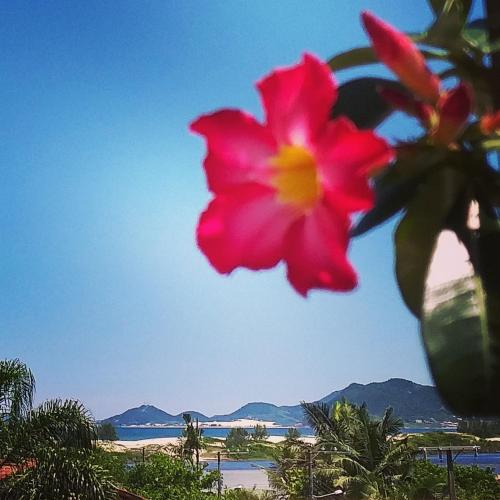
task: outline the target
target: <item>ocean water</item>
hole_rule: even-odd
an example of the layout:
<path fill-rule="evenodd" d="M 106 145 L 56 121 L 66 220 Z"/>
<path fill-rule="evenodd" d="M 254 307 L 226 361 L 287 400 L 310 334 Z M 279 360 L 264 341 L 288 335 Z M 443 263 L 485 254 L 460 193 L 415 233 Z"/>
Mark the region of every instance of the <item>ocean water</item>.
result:
<path fill-rule="evenodd" d="M 472 454 L 459 454 L 454 460 L 454 463 L 458 465 L 475 465 L 481 468 L 491 468 L 495 473 L 500 473 L 500 453 L 479 453 L 477 457 Z M 438 455 L 433 455 L 428 457 L 428 460 L 432 463 L 443 466 L 446 466 L 446 457 L 443 453 L 443 458 L 440 460 Z"/>
<path fill-rule="evenodd" d="M 120 440 L 136 440 L 169 437 L 180 437 L 182 433 L 182 428 L 147 428 L 117 427 L 116 429 Z M 462 465 L 475 465 L 482 468 L 488 467 L 492 469 L 497 473 L 500 473 L 500 453 L 479 453 L 477 457 L 472 454 L 461 454 L 455 458 L 455 464 Z M 273 462 L 265 460 L 223 460 L 221 463 L 221 470 L 249 470 L 268 469 L 273 467 Z M 204 428 L 204 436 L 224 438 L 229 434 L 230 428 Z M 412 427 L 403 429 L 404 432 L 411 432 L 416 433 L 431 432 L 439 430 L 451 432 L 456 430 L 452 428 L 446 429 L 427 428 L 416 428 Z M 268 433 L 272 436 L 284 436 L 287 432 L 288 428 L 269 428 Z M 433 463 L 442 466 L 446 466 L 446 457 L 440 460 L 438 455 L 431 455 L 427 458 Z M 313 430 L 309 427 L 303 427 L 300 430 L 302 437 L 314 436 Z M 207 467 L 209 471 L 217 468 L 217 460 L 207 460 Z M 254 430 L 251 428 L 246 429 L 250 433 Z"/>
<path fill-rule="evenodd" d="M 496 473 L 500 473 L 500 453 L 479 453 L 477 457 L 472 454 L 466 454 L 460 455 L 455 459 L 454 463 L 458 465 L 474 465 L 483 468 L 490 468 Z M 274 464 L 272 461 L 264 460 L 221 460 L 221 471 L 232 470 L 246 470 L 269 469 L 273 468 Z M 434 464 L 446 467 L 446 458 L 440 461 L 438 456 L 430 456 L 429 461 Z M 207 470 L 217 470 L 217 460 L 206 460 Z"/>
<path fill-rule="evenodd" d="M 124 427 L 118 427 L 116 428 L 119 439 L 127 441 L 132 440 L 137 440 L 170 437 L 180 437 L 182 434 L 182 428 L 146 428 Z M 229 428 L 216 427 L 218 428 L 203 428 L 203 435 L 207 437 L 222 438 L 226 437 L 230 430 Z M 402 432 L 411 432 L 415 433 L 430 432 L 440 430 L 450 432 L 454 432 L 455 428 L 441 428 L 439 429 L 426 427 L 414 428 L 404 428 Z M 288 432 L 288 428 L 267 428 L 269 436 L 283 436 Z M 314 436 L 313 430 L 309 427 L 303 427 L 299 429 L 302 437 Z M 250 433 L 254 432 L 252 428 L 245 429 Z"/>
<path fill-rule="evenodd" d="M 270 469 L 274 467 L 274 462 L 266 460 L 221 460 L 221 471 L 243 470 L 247 470 Z M 216 460 L 207 460 L 203 462 L 207 464 L 206 469 L 207 471 L 217 470 L 218 465 Z"/>

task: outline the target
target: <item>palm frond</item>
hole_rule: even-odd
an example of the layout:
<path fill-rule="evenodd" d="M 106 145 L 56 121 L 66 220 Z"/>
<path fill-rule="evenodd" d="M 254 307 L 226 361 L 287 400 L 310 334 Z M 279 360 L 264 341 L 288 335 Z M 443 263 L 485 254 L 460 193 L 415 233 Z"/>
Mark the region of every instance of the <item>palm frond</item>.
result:
<path fill-rule="evenodd" d="M 325 433 L 332 429 L 332 422 L 329 415 L 330 413 L 330 407 L 324 403 L 312 403 L 300 402 L 301 406 L 304 412 L 304 415 L 308 424 L 314 431 L 318 435 Z"/>
<path fill-rule="evenodd" d="M 97 431 L 96 424 L 87 411 L 80 402 L 72 400 L 60 400 L 56 399 L 47 401 L 31 412 L 28 416 L 25 427 L 31 438 L 34 441 L 48 445 L 55 445 L 68 448 L 91 449 L 97 437 Z"/>
<path fill-rule="evenodd" d="M 88 500 L 110 500 L 116 498 L 116 492 L 106 471 L 93 463 L 92 456 L 88 450 L 81 450 L 46 447 L 37 450 L 33 460 L 35 466 L 25 468 L 22 472 L 15 474 L 3 482 L 0 498 L 7 498 L 13 500 L 44 500 L 50 498 Z"/>
<path fill-rule="evenodd" d="M 33 375 L 27 366 L 18 359 L 12 360 L 0 360 L 0 419 L 5 421 L 18 419 L 23 417 L 32 407 L 35 388 L 35 380 Z"/>

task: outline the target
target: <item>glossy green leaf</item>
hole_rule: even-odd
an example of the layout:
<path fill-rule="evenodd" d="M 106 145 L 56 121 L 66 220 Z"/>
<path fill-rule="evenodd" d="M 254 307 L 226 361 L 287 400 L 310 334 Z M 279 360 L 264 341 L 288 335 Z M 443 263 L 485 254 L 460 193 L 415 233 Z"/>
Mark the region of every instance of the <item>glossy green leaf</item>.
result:
<path fill-rule="evenodd" d="M 372 48 L 373 47 L 359 47 L 336 55 L 328 60 L 328 64 L 332 71 L 336 72 L 355 67 L 371 64 L 375 64 L 380 62 L 377 58 Z M 448 56 L 447 52 L 443 50 L 429 49 L 422 49 L 421 51 L 425 58 L 431 60 L 447 60 Z M 425 41 L 427 35 L 420 33 L 411 38 L 417 41 Z"/>
<path fill-rule="evenodd" d="M 449 213 L 456 202 L 465 184 L 465 176 L 458 171 L 450 168 L 445 167 L 437 169 L 432 175 L 428 175 L 425 182 L 421 184 L 419 191 L 410 204 L 395 233 L 396 275 L 402 296 L 407 306 L 415 316 L 420 317 L 422 309 L 425 281 L 430 261 L 438 235 L 444 227 Z"/>
<path fill-rule="evenodd" d="M 446 237 L 445 249 L 439 245 L 427 281 L 421 326 L 425 346 L 431 369 L 440 394 L 448 405 L 456 414 L 465 416 L 488 415 L 500 416 L 500 263 L 500 233 L 497 220 L 493 231 L 481 220 L 481 229 L 472 235 L 469 253 L 459 241 Z M 460 251 L 465 257 L 459 266 L 451 260 L 453 255 L 460 255 Z M 446 278 L 443 269 L 447 266 L 456 273 Z M 469 257 L 476 262 L 476 269 L 467 263 Z"/>
<path fill-rule="evenodd" d="M 352 120 L 359 128 L 374 128 L 378 125 L 393 112 L 393 108 L 379 95 L 378 88 L 382 86 L 399 89 L 404 89 L 398 82 L 381 78 L 367 77 L 348 81 L 339 87 L 338 99 L 333 108 L 332 113 L 332 117 L 346 116 Z"/>

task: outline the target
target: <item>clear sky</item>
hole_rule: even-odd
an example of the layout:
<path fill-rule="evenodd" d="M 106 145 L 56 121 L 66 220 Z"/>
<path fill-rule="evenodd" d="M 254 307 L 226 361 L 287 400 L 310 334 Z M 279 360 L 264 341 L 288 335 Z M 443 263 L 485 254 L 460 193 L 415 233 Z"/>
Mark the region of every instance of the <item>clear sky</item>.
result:
<path fill-rule="evenodd" d="M 362 279 L 358 290 L 348 295 L 314 291 L 306 301 L 287 284 L 282 266 L 267 272 L 236 271 L 230 278 L 218 275 L 195 246 L 194 233 L 198 215 L 209 198 L 201 165 L 204 152 L 203 140 L 188 133 L 187 124 L 198 115 L 221 107 L 240 107 L 262 117 L 254 82 L 276 66 L 293 64 L 307 50 L 325 58 L 339 51 L 368 43 L 359 23 L 359 11 L 367 8 L 404 30 L 421 30 L 432 18 L 424 0 L 229 1 L 225 0 L 34 2 L 18 1 L 0 3 L 0 204 L 0 357 L 19 357 L 31 367 L 38 381 L 38 401 L 51 397 L 80 398 L 98 419 L 146 402 L 172 412 L 198 410 L 208 414 L 228 412 L 251 400 L 295 405 L 300 399 L 312 400 L 354 382 L 366 383 L 398 376 L 430 384 L 416 323 L 404 308 L 393 278 L 392 224 L 354 241 L 350 253 Z M 409 121 L 398 116 L 381 130 L 391 139 L 417 131 Z M 339 81 L 363 73 L 378 71 L 375 66 L 336 76 Z"/>

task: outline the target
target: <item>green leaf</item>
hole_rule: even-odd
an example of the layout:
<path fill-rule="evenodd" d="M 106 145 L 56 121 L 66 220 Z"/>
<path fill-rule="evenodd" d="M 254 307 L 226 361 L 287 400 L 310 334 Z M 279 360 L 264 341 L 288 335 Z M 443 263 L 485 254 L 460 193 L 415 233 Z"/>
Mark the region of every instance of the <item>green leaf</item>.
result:
<path fill-rule="evenodd" d="M 379 95 L 378 88 L 382 86 L 396 89 L 403 90 L 402 85 L 395 81 L 381 78 L 367 77 L 348 81 L 339 87 L 338 98 L 333 108 L 332 113 L 333 119 L 342 116 L 346 116 L 350 119 L 360 128 L 374 128 L 378 125 L 393 112 L 393 108 Z"/>
<path fill-rule="evenodd" d="M 363 216 L 351 231 L 351 236 L 355 237 L 363 234 L 377 226 L 385 222 L 404 208 L 406 204 L 414 195 L 416 188 L 415 182 L 408 182 L 399 184 L 381 192 L 376 192 L 376 203 L 375 207 Z"/>
<path fill-rule="evenodd" d="M 434 148 L 423 148 L 411 157 L 406 159 L 398 158 L 395 163 L 377 178 L 374 183 L 376 200 L 375 207 L 361 218 L 351 232 L 352 237 L 359 236 L 386 221 L 403 209 L 415 193 L 423 177 L 428 170 L 437 166 L 444 158 L 444 154 L 441 150 Z"/>
<path fill-rule="evenodd" d="M 336 55 L 331 58 L 327 62 L 332 71 L 336 72 L 355 67 L 371 64 L 375 64 L 380 62 L 373 51 L 372 47 L 359 47 Z M 421 51 L 425 58 L 431 60 L 448 60 L 448 54 L 445 50 L 423 49 Z M 426 35 L 421 33 L 411 37 L 418 41 L 426 41 Z"/>
<path fill-rule="evenodd" d="M 452 4 L 459 4 L 461 9 L 467 14 L 471 8 L 472 0 L 458 0 L 460 1 L 454 0 L 428 0 L 428 2 L 433 11 L 436 16 L 438 17 L 445 8 L 450 9 L 452 6 Z"/>
<path fill-rule="evenodd" d="M 395 233 L 396 274 L 399 286 L 403 299 L 410 310 L 415 316 L 420 317 L 422 309 L 425 280 L 437 237 L 444 227 L 449 214 L 465 184 L 465 176 L 458 171 L 447 167 L 441 167 L 428 176 L 409 206 Z"/>
<path fill-rule="evenodd" d="M 421 327 L 429 363 L 440 394 L 452 410 L 457 414 L 465 416 L 490 415 L 500 416 L 500 259 L 500 231 L 497 219 L 494 225 L 496 230 L 491 231 L 491 225 L 485 224 L 482 216 L 481 228 L 476 235 L 472 234 L 469 252 L 457 241 L 446 239 L 446 249 L 437 247 L 436 254 L 443 252 L 448 266 L 460 271 L 447 279 L 436 279 L 437 273 L 442 273 L 444 265 L 438 266 L 443 256 L 437 257 L 428 276 Z M 449 260 L 458 248 L 465 257 L 463 265 L 458 266 Z M 468 256 L 476 263 L 476 269 L 465 263 Z"/>
<path fill-rule="evenodd" d="M 480 51 L 484 54 L 490 54 L 499 50 L 500 50 L 500 39 L 490 43 L 489 34 L 486 21 L 483 17 L 482 19 L 477 19 L 467 24 L 463 31 L 462 36 L 471 47 Z"/>
<path fill-rule="evenodd" d="M 445 0 L 428 0 L 428 2 L 435 15 L 438 16 L 442 10 L 445 3 Z"/>
<path fill-rule="evenodd" d="M 377 63 L 379 62 L 372 48 L 373 47 L 363 47 L 359 48 L 355 48 L 337 55 L 328 60 L 328 64 L 333 72 L 358 66 Z"/>
<path fill-rule="evenodd" d="M 435 1 L 431 2 L 433 9 L 437 16 L 437 18 L 432 26 L 429 28 L 426 42 L 431 44 L 449 48 L 457 48 L 461 46 L 460 35 L 466 21 L 471 5 L 471 0 L 447 0 L 443 2 Z"/>

